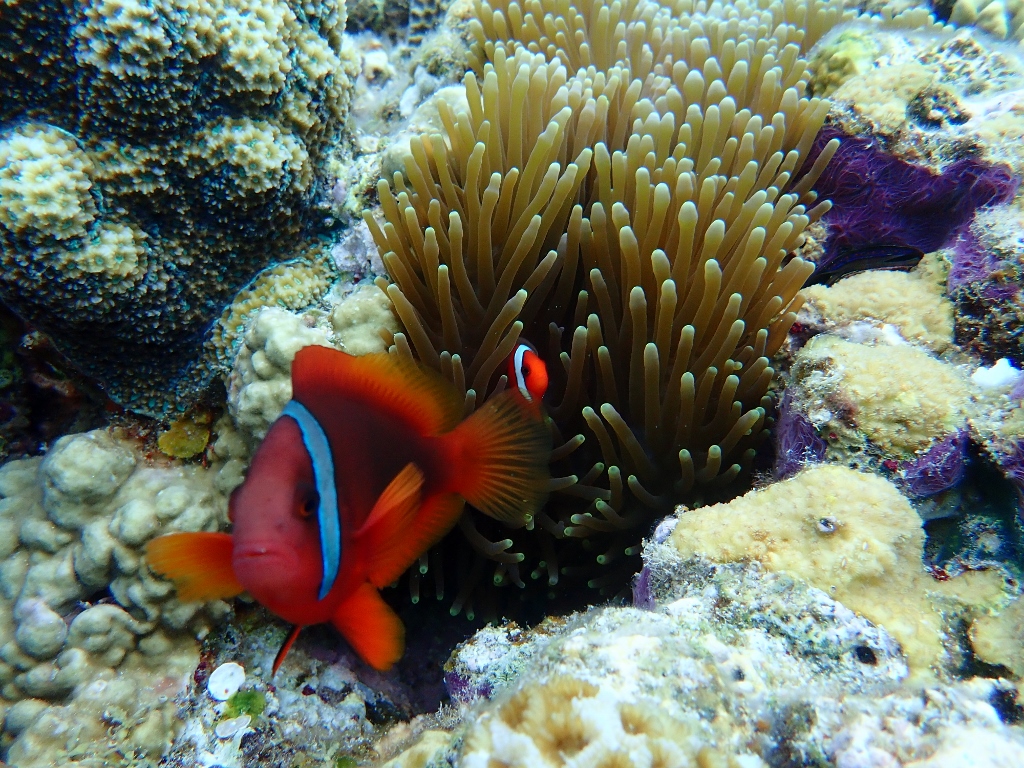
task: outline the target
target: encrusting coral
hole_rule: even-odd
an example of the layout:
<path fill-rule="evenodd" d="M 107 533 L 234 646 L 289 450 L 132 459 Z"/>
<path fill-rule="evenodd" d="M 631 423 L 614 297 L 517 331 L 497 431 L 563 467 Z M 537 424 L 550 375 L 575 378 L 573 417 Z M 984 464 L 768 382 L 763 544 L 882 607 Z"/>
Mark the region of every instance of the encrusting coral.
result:
<path fill-rule="evenodd" d="M 211 367 L 196 366 L 209 325 L 262 268 L 306 250 L 295 242 L 314 209 L 319 180 L 322 187 L 328 146 L 338 137 L 347 114 L 355 66 L 341 44 L 346 12 L 342 0 L 311 5 L 293 2 L 92 0 L 65 5 L 37 0 L 17 0 L 0 6 L 0 88 L 0 298 L 14 311 L 49 334 L 74 363 L 103 384 L 112 398 L 138 412 L 164 416 L 172 405 L 187 403 L 211 377 Z M 328 263 L 311 259 L 309 267 L 330 273 Z"/>
<path fill-rule="evenodd" d="M 814 163 L 804 164 L 830 104 L 805 95 L 807 48 L 847 15 L 838 2 L 732 2 L 708 6 L 682 1 L 666 6 L 648 2 L 568 4 L 545 2 L 476 5 L 474 70 L 465 77 L 468 108 L 457 112 L 438 102 L 444 132 L 412 139 L 404 173 L 378 185 L 384 222 L 365 216 L 392 280 L 382 282 L 403 325 L 391 348 L 436 368 L 465 392 L 469 409 L 506 385 L 499 367 L 521 337 L 537 346 L 549 367 L 556 502 L 534 521 L 522 521 L 537 533 L 514 538 L 484 518 L 463 518 L 462 527 L 482 559 L 498 560 L 494 583 L 523 583 L 526 556 L 532 577 L 554 585 L 562 573 L 574 573 L 598 588 L 617 581 L 601 566 L 616 562 L 630 572 L 640 534 L 653 513 L 700 485 L 723 484 L 743 471 L 766 427 L 772 355 L 779 349 L 802 301 L 797 294 L 813 265 L 788 255 L 803 242 L 804 230 L 828 209 L 811 190 L 838 143 L 830 142 Z M 560 543 L 564 539 L 583 540 L 582 552 Z"/>
<path fill-rule="evenodd" d="M 923 678 L 952 665 L 943 644 L 948 627 L 944 627 L 944 608 L 956 613 L 956 599 L 988 609 L 1002 599 L 1002 575 L 994 571 L 970 572 L 949 581 L 934 580 L 922 563 L 924 536 L 919 515 L 893 485 L 884 479 L 837 466 L 810 467 L 793 478 L 753 492 L 731 502 L 684 512 L 670 539 L 684 557 L 700 555 L 721 563 L 755 559 L 769 570 L 788 574 L 820 589 L 891 633 L 901 644 L 913 675 Z"/>

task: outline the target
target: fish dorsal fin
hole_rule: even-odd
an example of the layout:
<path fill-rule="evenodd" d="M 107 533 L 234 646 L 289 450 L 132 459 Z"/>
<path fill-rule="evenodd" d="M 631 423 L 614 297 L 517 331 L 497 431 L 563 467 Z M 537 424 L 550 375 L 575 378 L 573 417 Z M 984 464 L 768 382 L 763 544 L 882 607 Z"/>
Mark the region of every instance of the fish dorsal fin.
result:
<path fill-rule="evenodd" d="M 174 533 L 158 537 L 148 542 L 145 547 L 146 560 L 152 571 L 170 579 L 175 583 L 179 600 L 183 602 L 225 599 L 236 596 L 244 591 L 233 570 L 232 563 L 233 540 L 228 533 Z"/>
<path fill-rule="evenodd" d="M 404 651 L 405 637 L 404 625 L 391 608 L 386 604 L 372 585 L 364 582 L 335 612 L 332 622 L 363 660 L 377 670 L 385 671 L 391 668 L 401 657 Z"/>
<path fill-rule="evenodd" d="M 461 420 L 463 403 L 454 386 L 434 372 L 398 355 L 383 353 L 354 356 L 332 348 L 309 346 L 299 350 L 294 359 L 292 367 L 293 398 L 310 404 L 328 388 L 331 398 L 351 398 L 383 409 L 410 424 L 422 435 L 435 435 L 449 431 Z"/>

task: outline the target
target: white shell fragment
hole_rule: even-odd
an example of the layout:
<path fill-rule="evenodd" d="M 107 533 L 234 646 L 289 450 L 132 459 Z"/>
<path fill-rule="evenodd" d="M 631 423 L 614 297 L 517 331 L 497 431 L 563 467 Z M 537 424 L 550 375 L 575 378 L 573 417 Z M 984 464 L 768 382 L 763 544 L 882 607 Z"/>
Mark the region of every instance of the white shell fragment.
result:
<path fill-rule="evenodd" d="M 211 698 L 218 701 L 225 701 L 238 691 L 245 679 L 245 671 L 242 666 L 234 662 L 228 662 L 217 667 L 210 676 L 207 685 L 207 690 Z"/>
<path fill-rule="evenodd" d="M 247 713 L 218 723 L 214 730 L 217 737 L 221 739 L 230 739 L 241 731 L 247 728 L 251 721 L 251 717 Z"/>
<path fill-rule="evenodd" d="M 972 381 L 981 388 L 989 389 L 1004 388 L 1016 384 L 1022 376 L 1022 372 L 1014 367 L 1009 359 L 1002 358 L 990 367 L 980 366 L 971 376 Z"/>

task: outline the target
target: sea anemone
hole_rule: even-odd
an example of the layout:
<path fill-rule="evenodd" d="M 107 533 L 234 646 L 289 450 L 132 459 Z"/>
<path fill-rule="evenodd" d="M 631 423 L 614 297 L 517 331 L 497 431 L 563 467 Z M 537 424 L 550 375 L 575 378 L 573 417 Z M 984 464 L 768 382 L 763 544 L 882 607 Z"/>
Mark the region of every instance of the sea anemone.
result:
<path fill-rule="evenodd" d="M 465 393 L 467 411 L 507 385 L 499 366 L 522 336 L 542 351 L 551 375 L 548 410 L 554 440 L 552 502 L 530 529 L 513 532 L 479 514 L 466 513 L 459 526 L 477 554 L 468 578 L 479 578 L 486 560 L 494 561 L 494 583 L 524 585 L 524 575 L 553 586 L 563 574 L 585 578 L 592 587 L 620 588 L 636 568 L 639 540 L 655 516 L 697 488 L 724 484 L 741 474 L 766 430 L 772 355 L 780 349 L 802 300 L 796 295 L 814 266 L 792 255 L 808 225 L 829 209 L 810 190 L 839 143 L 830 141 L 798 183 L 792 182 L 825 119 L 829 104 L 804 95 L 807 74 L 802 50 L 842 16 L 840 2 L 678 4 L 590 2 L 579 8 L 551 1 L 477 6 L 475 69 L 465 77 L 469 110 L 457 113 L 439 101 L 443 133 L 412 140 L 404 173 L 378 185 L 384 222 L 365 217 L 391 277 L 379 283 L 395 304 L 403 329 L 389 339 L 393 353 L 414 356 L 443 374 Z M 473 599 L 464 587 L 453 609 L 464 608 Z"/>

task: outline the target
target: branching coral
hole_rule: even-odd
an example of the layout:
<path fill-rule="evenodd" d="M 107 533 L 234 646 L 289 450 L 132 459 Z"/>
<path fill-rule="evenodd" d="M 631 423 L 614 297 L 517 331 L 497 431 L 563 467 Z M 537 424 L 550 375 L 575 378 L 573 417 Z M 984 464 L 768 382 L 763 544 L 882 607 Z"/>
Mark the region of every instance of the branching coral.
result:
<path fill-rule="evenodd" d="M 740 474 L 765 426 L 770 362 L 796 316 L 797 292 L 813 266 L 790 255 L 808 225 L 828 209 L 827 202 L 811 208 L 813 185 L 838 143 L 830 143 L 799 183 L 792 182 L 822 125 L 829 103 L 803 95 L 807 74 L 801 50 L 842 17 L 841 5 L 833 2 L 700 4 L 588 3 L 579 9 L 555 1 L 493 6 L 480 2 L 475 25 L 477 69 L 465 78 L 469 110 L 457 113 L 440 104 L 444 133 L 412 140 L 404 174 L 378 186 L 385 223 L 366 218 L 393 282 L 382 282 L 403 324 L 392 348 L 435 367 L 467 393 L 467 410 L 506 385 L 497 368 L 522 336 L 544 351 L 553 382 L 550 413 L 556 440 L 552 461 L 563 473 L 552 485 L 568 503 L 552 505 L 536 522 L 539 533 L 515 540 L 539 563 L 531 575 L 555 584 L 560 572 L 583 575 L 597 588 L 618 580 L 597 568 L 632 554 L 653 509 L 700 484 L 722 483 Z M 494 583 L 522 583 L 518 569 L 526 553 L 513 551 L 511 538 L 492 544 L 479 531 L 503 533 L 488 521 L 466 518 L 461 526 L 481 556 L 499 561 Z M 564 538 L 583 541 L 581 549 L 553 546 Z"/>

